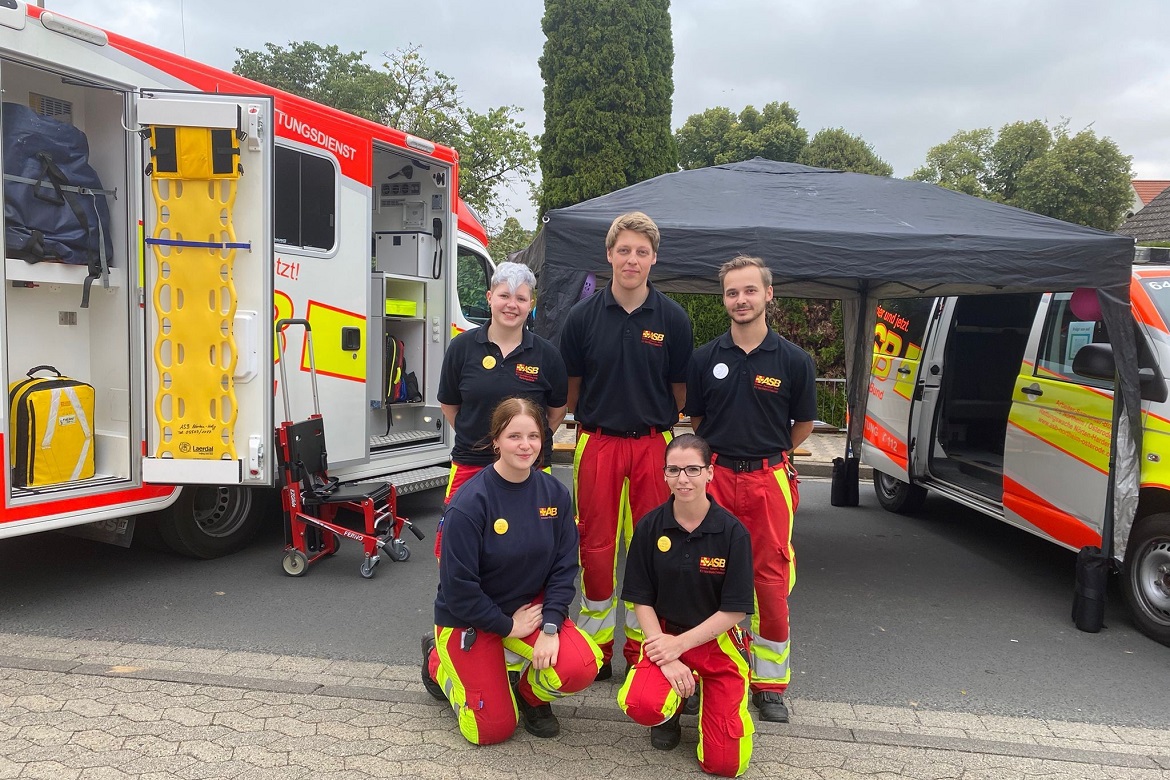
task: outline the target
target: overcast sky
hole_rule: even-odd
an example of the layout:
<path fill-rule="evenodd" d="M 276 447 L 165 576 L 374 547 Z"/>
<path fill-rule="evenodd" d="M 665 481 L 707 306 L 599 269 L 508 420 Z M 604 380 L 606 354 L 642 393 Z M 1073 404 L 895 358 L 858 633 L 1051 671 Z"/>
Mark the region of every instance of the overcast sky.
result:
<path fill-rule="evenodd" d="M 865 138 L 901 177 L 923 163 L 926 150 L 960 130 L 1039 118 L 1053 123 L 1067 117 L 1074 132 L 1090 125 L 1132 157 L 1135 178 L 1170 179 L 1170 0 L 878 0 L 675 0 L 671 6 L 675 50 L 673 127 L 678 128 L 688 116 L 717 105 L 735 110 L 787 99 L 800 113 L 801 124 L 811 135 L 822 127 L 842 127 Z M 313 41 L 366 52 L 370 64 L 382 63 L 381 53 L 417 43 L 430 66 L 455 78 L 469 106 L 480 111 L 504 104 L 518 105 L 529 130 L 538 135 L 543 123 L 543 85 L 537 64 L 544 42 L 541 21 L 544 0 L 436 0 L 408 3 L 397 0 L 232 0 L 44 0 L 48 8 L 230 70 L 238 48 L 259 49 L 267 42 Z M 522 188 L 513 197 L 528 228 L 535 220 Z"/>

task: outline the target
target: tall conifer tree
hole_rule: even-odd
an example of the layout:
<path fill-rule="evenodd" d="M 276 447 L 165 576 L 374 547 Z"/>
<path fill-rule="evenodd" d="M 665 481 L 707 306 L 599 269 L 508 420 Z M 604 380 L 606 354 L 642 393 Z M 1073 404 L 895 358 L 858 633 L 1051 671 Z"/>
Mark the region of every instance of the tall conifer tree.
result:
<path fill-rule="evenodd" d="M 545 130 L 541 140 L 540 162 L 543 176 L 539 202 L 541 213 L 589 199 L 664 173 L 677 170 L 677 151 L 671 130 L 673 45 L 668 0 L 546 0 L 543 27 L 547 40 L 539 63 L 544 81 Z"/>

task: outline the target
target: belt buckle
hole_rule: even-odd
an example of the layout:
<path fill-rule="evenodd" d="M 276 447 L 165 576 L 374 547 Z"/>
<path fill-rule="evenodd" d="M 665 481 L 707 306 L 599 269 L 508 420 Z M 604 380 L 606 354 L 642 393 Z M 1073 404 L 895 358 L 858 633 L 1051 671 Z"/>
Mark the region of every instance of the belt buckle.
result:
<path fill-rule="evenodd" d="M 634 439 L 640 439 L 643 434 L 639 431 L 627 431 L 623 432 L 623 438 Z"/>
<path fill-rule="evenodd" d="M 739 473 L 745 473 L 751 471 L 752 460 L 734 460 L 732 466 L 733 470 Z"/>

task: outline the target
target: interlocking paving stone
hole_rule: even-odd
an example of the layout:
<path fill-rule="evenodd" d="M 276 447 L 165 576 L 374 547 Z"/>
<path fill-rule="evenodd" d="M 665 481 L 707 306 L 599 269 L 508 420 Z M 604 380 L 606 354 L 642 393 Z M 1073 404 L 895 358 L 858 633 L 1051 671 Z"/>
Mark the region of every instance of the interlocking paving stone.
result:
<path fill-rule="evenodd" d="M 646 729 L 628 721 L 615 706 L 616 685 L 603 684 L 553 706 L 563 724 L 560 738 L 539 741 L 518 728 L 515 737 L 501 745 L 477 748 L 464 742 L 447 707 L 428 698 L 417 679 L 417 666 L 343 662 L 273 655 L 1 635 L 0 696 L 0 778 L 23 777 L 154 780 L 163 778 L 264 778 L 465 777 L 471 780 L 599 777 L 632 778 L 697 777 L 695 718 L 684 718 L 683 744 L 671 753 L 651 749 Z M 1073 780 L 1170 780 L 1170 735 L 1156 730 L 998 717 L 792 699 L 795 724 L 759 724 L 750 777 L 828 780 L 863 778 Z"/>

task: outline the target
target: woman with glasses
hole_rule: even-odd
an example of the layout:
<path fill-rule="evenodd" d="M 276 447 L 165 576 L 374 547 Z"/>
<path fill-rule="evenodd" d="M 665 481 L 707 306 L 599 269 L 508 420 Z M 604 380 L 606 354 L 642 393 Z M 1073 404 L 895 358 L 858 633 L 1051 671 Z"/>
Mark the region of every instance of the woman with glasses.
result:
<path fill-rule="evenodd" d="M 622 599 L 632 603 L 644 637 L 641 655 L 618 694 L 619 706 L 635 721 L 651 728 L 651 745 L 667 751 L 679 745 L 683 702 L 700 692 L 698 761 L 705 772 L 732 778 L 745 772 L 751 756 L 754 727 L 748 708 L 749 667 L 738 624 L 753 611 L 753 577 L 750 535 L 737 519 L 709 498 L 706 489 L 713 475 L 711 451 L 705 440 L 691 433 L 675 437 L 666 448 L 664 474 L 672 497 L 637 522 L 628 553 Z"/>

